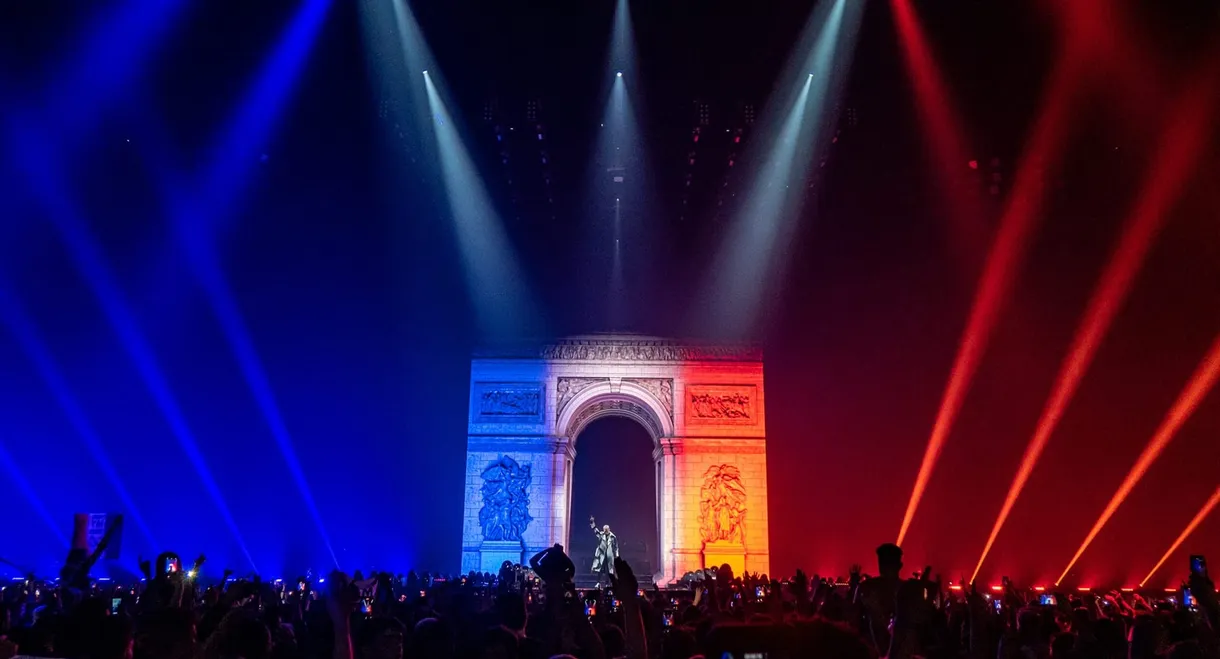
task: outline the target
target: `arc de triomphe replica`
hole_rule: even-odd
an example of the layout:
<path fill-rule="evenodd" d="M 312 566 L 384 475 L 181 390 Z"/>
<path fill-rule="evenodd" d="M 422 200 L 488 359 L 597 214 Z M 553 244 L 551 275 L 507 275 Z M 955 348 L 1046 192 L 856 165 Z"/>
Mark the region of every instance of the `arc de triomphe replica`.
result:
<path fill-rule="evenodd" d="M 686 571 L 728 563 L 737 571 L 769 572 L 768 519 L 765 450 L 765 404 L 761 350 L 752 347 L 702 345 L 633 336 L 599 335 L 573 338 L 530 348 L 479 352 L 472 360 L 466 469 L 462 569 L 495 572 L 504 560 L 519 562 L 557 542 L 570 547 L 572 474 L 580 433 L 592 421 L 608 415 L 626 416 L 641 424 L 652 436 L 657 498 L 658 542 L 661 570 L 653 576 L 663 583 L 679 579 Z"/>

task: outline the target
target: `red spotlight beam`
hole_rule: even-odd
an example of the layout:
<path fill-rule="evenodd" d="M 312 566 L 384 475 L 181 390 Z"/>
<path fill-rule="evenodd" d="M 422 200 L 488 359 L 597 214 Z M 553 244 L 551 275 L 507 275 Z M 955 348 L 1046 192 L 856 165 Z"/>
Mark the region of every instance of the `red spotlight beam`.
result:
<path fill-rule="evenodd" d="M 940 183 L 944 191 L 954 229 L 953 239 L 960 241 L 959 250 L 967 254 L 981 244 L 982 226 L 975 217 L 974 209 L 955 197 L 949 173 L 963 169 L 970 157 L 962 136 L 955 127 L 963 124 L 949 102 L 950 97 L 919 20 L 909 0 L 890 0 L 896 28 L 903 47 L 904 57 L 917 98 L 917 109 L 931 136 L 932 147 L 942 176 Z"/>
<path fill-rule="evenodd" d="M 1146 182 L 1124 229 L 1121 239 L 1100 278 L 1066 359 L 1061 366 L 1054 389 L 1043 410 L 1008 493 L 971 578 L 971 583 L 975 580 L 997 537 L 1096 353 L 1171 209 L 1199 160 L 1211 129 L 1211 121 L 1215 107 L 1215 95 L 1207 84 L 1188 86 L 1184 103 L 1174 106 L 1186 108 L 1182 116 L 1171 118 L 1157 154 L 1149 169 Z M 1204 84 L 1213 78 L 1202 77 Z"/>
<path fill-rule="evenodd" d="M 1173 439 L 1178 431 L 1213 386 L 1220 375 L 1220 336 L 1219 334 L 1165 418 L 1084 540 L 1057 580 L 1056 585 L 1061 582 L 1149 468 Z"/>
<path fill-rule="evenodd" d="M 1215 491 L 1186 527 L 1138 586 L 1142 588 L 1152 577 L 1161 566 L 1180 546 L 1194 531 L 1199 524 L 1207 517 L 1220 501 L 1220 486 Z"/>
<path fill-rule="evenodd" d="M 981 279 L 938 413 L 898 535 L 897 544 L 902 543 L 909 528 L 986 346 L 1011 283 L 1023 259 L 1029 238 L 1040 214 L 1043 189 L 1043 175 L 1057 146 L 1061 143 L 1080 69 L 1078 57 L 1063 57 L 1053 72 L 1051 83 L 1020 167 Z"/>
<path fill-rule="evenodd" d="M 1058 21 L 1068 40 L 1083 52 L 1089 52 L 1096 67 L 1095 78 L 1104 80 L 1107 89 L 1118 89 L 1115 95 L 1134 124 L 1154 119 L 1149 112 L 1150 106 L 1142 101 L 1164 97 L 1167 91 L 1161 83 L 1165 76 L 1159 73 L 1167 68 L 1154 60 L 1157 51 L 1149 48 L 1146 42 L 1133 26 L 1133 21 L 1124 8 L 1109 0 L 1075 0 L 1053 4 Z"/>

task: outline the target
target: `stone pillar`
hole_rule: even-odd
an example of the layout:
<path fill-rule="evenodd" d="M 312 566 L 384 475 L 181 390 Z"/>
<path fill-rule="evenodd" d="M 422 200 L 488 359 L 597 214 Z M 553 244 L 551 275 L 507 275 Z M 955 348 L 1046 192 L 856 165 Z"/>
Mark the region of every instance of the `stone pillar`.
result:
<path fill-rule="evenodd" d="M 556 437 L 548 441 L 550 481 L 546 484 L 550 509 L 543 511 L 547 516 L 546 543 L 529 548 L 531 555 L 551 546 L 557 542 L 567 547 L 570 523 L 571 487 L 571 470 L 575 453 L 571 443 L 566 437 Z"/>
<path fill-rule="evenodd" d="M 657 575 L 659 583 L 668 583 L 678 580 L 689 568 L 684 567 L 688 562 L 682 559 L 677 549 L 680 532 L 679 526 L 681 519 L 678 509 L 679 496 L 675 486 L 677 475 L 677 458 L 681 451 L 681 445 L 670 438 L 661 438 L 653 453 L 654 459 L 658 461 L 660 472 L 658 495 L 660 507 L 658 522 L 659 530 L 658 540 L 661 565 Z"/>

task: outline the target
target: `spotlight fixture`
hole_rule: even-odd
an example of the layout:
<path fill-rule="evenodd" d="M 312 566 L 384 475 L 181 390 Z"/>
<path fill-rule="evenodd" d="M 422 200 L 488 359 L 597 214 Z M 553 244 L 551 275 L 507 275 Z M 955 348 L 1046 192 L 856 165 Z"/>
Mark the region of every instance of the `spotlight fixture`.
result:
<path fill-rule="evenodd" d="M 620 71 L 616 73 L 616 77 L 621 78 L 623 75 L 621 71 Z"/>
<path fill-rule="evenodd" d="M 422 74 L 426 76 L 428 75 L 428 71 L 427 70 L 423 70 Z"/>

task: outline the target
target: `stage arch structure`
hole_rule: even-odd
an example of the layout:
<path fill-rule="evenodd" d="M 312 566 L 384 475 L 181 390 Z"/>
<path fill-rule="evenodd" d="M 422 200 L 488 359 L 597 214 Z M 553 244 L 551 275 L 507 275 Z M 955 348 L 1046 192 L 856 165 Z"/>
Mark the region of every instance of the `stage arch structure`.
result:
<path fill-rule="evenodd" d="M 736 571 L 769 572 L 769 552 L 765 414 L 762 353 L 756 347 L 715 345 L 622 335 L 572 337 L 548 345 L 479 350 L 472 359 L 468 427 L 462 559 L 462 571 L 496 572 L 503 561 L 523 562 L 533 554 L 558 542 L 567 547 L 572 533 L 589 533 L 585 519 L 571 519 L 572 468 L 579 452 L 578 439 L 587 424 L 609 415 L 631 417 L 652 435 L 657 499 L 657 537 L 645 541 L 656 542 L 661 564 L 652 577 L 663 584 L 675 581 L 686 572 L 727 563 Z"/>

